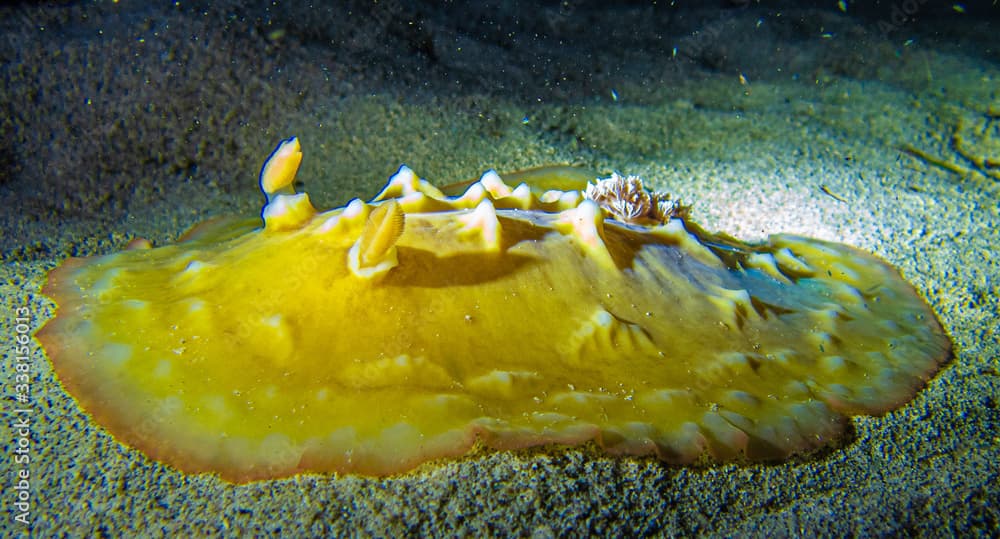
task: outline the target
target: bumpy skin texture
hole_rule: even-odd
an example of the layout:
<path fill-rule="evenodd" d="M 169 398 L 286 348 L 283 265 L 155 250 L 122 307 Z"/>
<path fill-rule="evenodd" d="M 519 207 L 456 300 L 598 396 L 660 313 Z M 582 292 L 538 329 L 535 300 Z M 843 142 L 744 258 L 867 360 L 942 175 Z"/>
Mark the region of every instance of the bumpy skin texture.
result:
<path fill-rule="evenodd" d="M 514 189 L 488 174 L 457 197 L 447 197 L 403 168 L 371 203 L 314 213 L 305 195 L 275 194 L 264 211 L 265 222 L 220 220 L 196 227 L 179 244 L 68 261 L 52 272 L 44 292 L 59 304 L 55 317 L 38 334 L 65 387 L 91 415 L 121 441 L 186 472 L 213 472 L 235 483 L 312 471 L 383 475 L 406 471 L 427 460 L 466 453 L 478 436 L 490 447 L 507 448 L 594 440 L 612 454 L 654 454 L 669 462 L 686 463 L 701 459 L 777 459 L 826 445 L 843 433 L 847 415 L 879 414 L 904 404 L 950 356 L 951 344 L 933 313 L 896 270 L 875 257 L 850 247 L 796 236 L 776 235 L 760 246 L 705 232 L 695 225 L 675 218 L 656 226 L 636 226 L 612 220 L 577 191 L 541 195 L 527 187 Z M 351 248 L 363 252 L 385 253 L 380 261 L 357 258 L 352 264 Z M 405 216 L 373 209 L 393 199 Z M 366 235 L 384 243 L 364 252 Z M 390 214 L 403 224 L 379 222 Z"/>

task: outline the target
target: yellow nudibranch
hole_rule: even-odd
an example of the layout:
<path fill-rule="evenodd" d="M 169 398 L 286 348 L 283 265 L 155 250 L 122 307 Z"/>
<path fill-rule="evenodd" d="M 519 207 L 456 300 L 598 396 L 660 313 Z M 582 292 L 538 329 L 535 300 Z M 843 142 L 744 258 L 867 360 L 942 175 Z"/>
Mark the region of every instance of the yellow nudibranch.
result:
<path fill-rule="evenodd" d="M 235 482 L 326 472 L 384 475 L 405 472 L 428 460 L 464 455 L 476 441 L 497 449 L 592 441 L 611 454 L 654 455 L 669 463 L 780 459 L 835 442 L 852 414 L 879 414 L 905 404 L 950 355 L 951 343 L 931 310 L 893 267 L 850 246 L 779 234 L 756 246 L 702 230 L 667 195 L 647 192 L 635 176 L 581 181 L 585 173 L 560 166 L 505 175 L 491 171 L 450 197 L 403 165 L 374 199 L 319 213 L 292 185 L 302 156 L 297 138 L 282 142 L 261 170 L 260 185 L 267 199 L 259 221 L 218 220 L 196 226 L 176 244 L 153 248 L 140 240 L 118 254 L 69 259 L 50 273 L 44 292 L 58 303 L 57 315 L 37 333 L 63 386 L 116 439 L 187 473 L 211 472 Z M 504 177 L 524 180 L 514 187 Z"/>

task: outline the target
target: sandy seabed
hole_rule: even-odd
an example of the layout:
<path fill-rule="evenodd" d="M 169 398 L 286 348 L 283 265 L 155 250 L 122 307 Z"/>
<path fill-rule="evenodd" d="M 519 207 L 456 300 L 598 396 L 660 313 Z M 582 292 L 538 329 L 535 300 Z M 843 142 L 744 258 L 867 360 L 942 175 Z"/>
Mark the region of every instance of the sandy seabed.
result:
<path fill-rule="evenodd" d="M 109 5 L 3 8 L 1 193 L 6 204 L 0 219 L 3 370 L 3 534 L 28 534 L 17 497 L 27 498 L 33 536 L 400 535 L 523 536 L 606 535 L 807 536 L 994 535 L 1000 533 L 997 298 L 1000 293 L 1000 67 L 987 20 L 973 17 L 893 23 L 890 12 L 857 18 L 827 9 L 748 8 L 683 12 L 543 8 L 548 32 L 579 37 L 595 17 L 623 17 L 635 25 L 661 17 L 671 23 L 657 39 L 597 32 L 593 49 L 554 49 L 555 73 L 533 63 L 547 43 L 515 42 L 504 48 L 491 33 L 474 31 L 425 6 L 389 2 L 389 12 L 363 12 L 366 4 L 354 1 L 352 15 L 294 26 L 292 13 L 165 10 Z M 163 244 L 212 214 L 253 214 L 261 202 L 255 172 L 277 140 L 298 134 L 306 155 L 300 175 L 317 207 L 333 207 L 357 196 L 371 196 L 402 161 L 437 184 L 468 179 L 491 167 L 502 171 L 558 162 L 637 174 L 693 204 L 692 220 L 749 241 L 782 231 L 844 242 L 873 252 L 896 266 L 932 306 L 955 343 L 955 357 L 909 404 L 883 417 L 854 417 L 852 435 L 841 447 L 783 464 L 671 467 L 650 459 L 611 458 L 588 446 L 512 452 L 479 451 L 463 459 L 432 463 L 403 476 L 385 479 L 310 475 L 233 487 L 209 475 L 186 476 L 116 442 L 63 391 L 37 342 L 30 341 L 28 359 L 19 361 L 17 337 L 32 333 L 54 315 L 55 305 L 39 293 L 47 271 L 66 257 L 111 253 L 137 235 Z M 422 21 L 415 35 L 388 32 L 406 18 Z M 481 81 L 485 59 L 502 63 L 494 80 Z M 17 388 L 18 363 L 30 372 L 29 388 Z M 345 36 L 338 51 L 329 52 L 329 35 Z M 372 45 L 380 31 L 400 42 Z M 491 16 L 502 23 L 515 16 L 498 8 Z M 519 21 L 525 33 L 544 23 Z"/>

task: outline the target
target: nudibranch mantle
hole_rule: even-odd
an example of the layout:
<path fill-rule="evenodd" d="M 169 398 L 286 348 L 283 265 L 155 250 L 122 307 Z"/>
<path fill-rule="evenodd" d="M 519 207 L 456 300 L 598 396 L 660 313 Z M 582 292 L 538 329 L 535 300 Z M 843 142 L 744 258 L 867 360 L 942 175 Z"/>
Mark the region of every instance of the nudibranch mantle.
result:
<path fill-rule="evenodd" d="M 490 448 L 594 442 L 611 454 L 654 455 L 668 462 L 779 459 L 829 444 L 843 433 L 848 414 L 879 414 L 906 403 L 950 355 L 951 342 L 926 304 L 890 265 L 849 246 L 780 234 L 757 246 L 705 231 L 671 212 L 662 195 L 637 193 L 634 178 L 616 179 L 634 197 L 653 203 L 646 215 L 608 198 L 612 184 L 542 192 L 530 185 L 509 186 L 492 170 L 459 195 L 450 197 L 403 166 L 374 199 L 319 213 L 291 186 L 302 154 L 296 138 L 278 147 L 262 171 L 260 184 L 268 200 L 260 221 L 215 220 L 195 227 L 177 244 L 153 248 L 147 242 L 113 255 L 70 259 L 50 273 L 44 292 L 58 303 L 58 313 L 37 335 L 68 392 L 117 439 L 186 472 L 212 472 L 234 482 L 282 477 L 306 471 L 383 475 L 404 472 L 430 459 L 465 454 L 478 438 Z"/>

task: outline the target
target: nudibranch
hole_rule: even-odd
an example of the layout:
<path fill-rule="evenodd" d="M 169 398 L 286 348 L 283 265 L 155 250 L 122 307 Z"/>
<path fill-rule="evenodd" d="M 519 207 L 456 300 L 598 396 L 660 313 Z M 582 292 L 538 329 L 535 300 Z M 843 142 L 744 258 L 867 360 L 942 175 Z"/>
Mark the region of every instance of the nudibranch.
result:
<path fill-rule="evenodd" d="M 831 444 L 844 432 L 850 414 L 881 414 L 908 402 L 951 354 L 951 342 L 929 307 L 891 265 L 850 246 L 782 234 L 754 246 L 700 229 L 666 196 L 646 191 L 638 178 L 615 176 L 575 189 L 541 189 L 542 182 L 512 186 L 491 170 L 459 195 L 448 196 L 403 165 L 374 199 L 319 213 L 292 185 L 302 155 L 296 138 L 282 143 L 263 167 L 259 183 L 267 199 L 259 220 L 218 220 L 197 226 L 174 245 L 154 247 L 143 241 L 118 254 L 70 259 L 51 272 L 43 292 L 58 303 L 57 315 L 37 334 L 64 387 L 94 419 L 120 441 L 187 473 L 211 472 L 236 483 L 315 471 L 383 475 L 405 472 L 428 460 L 465 454 L 477 441 L 498 449 L 592 441 L 611 454 L 654 455 L 670 463 L 780 459 Z M 532 173 L 558 182 L 560 169 Z"/>

